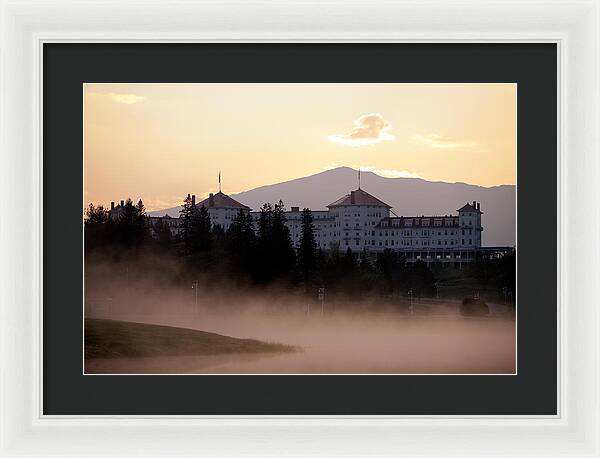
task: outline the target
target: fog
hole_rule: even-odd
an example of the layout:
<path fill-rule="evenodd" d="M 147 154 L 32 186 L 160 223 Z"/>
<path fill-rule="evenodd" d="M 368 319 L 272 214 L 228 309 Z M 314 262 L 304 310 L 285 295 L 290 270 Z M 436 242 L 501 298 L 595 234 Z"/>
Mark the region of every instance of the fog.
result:
<path fill-rule="evenodd" d="M 299 296 L 280 287 L 261 291 L 242 290 L 210 280 L 200 281 L 197 291 L 187 286 L 162 285 L 150 279 L 128 280 L 126 284 L 107 279 L 110 275 L 97 269 L 86 279 L 86 317 L 112 319 L 190 328 L 238 338 L 249 338 L 298 346 L 298 352 L 248 355 L 189 356 L 97 359 L 86 361 L 86 371 L 93 373 L 310 374 L 483 374 L 496 373 L 507 374 L 515 372 L 516 328 L 514 315 L 501 305 L 491 306 L 492 313 L 485 317 L 461 317 L 458 311 L 458 302 L 426 301 L 415 303 L 414 314 L 408 313 L 406 306 L 375 301 L 325 301 L 323 313 L 317 300 L 309 305 Z"/>

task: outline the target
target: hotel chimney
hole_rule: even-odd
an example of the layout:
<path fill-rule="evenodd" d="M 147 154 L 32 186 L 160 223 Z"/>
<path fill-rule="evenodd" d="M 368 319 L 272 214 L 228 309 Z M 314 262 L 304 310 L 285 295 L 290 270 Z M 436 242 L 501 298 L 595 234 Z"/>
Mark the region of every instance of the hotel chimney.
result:
<path fill-rule="evenodd" d="M 476 201 L 473 201 L 472 205 L 475 209 L 476 207 Z"/>
<path fill-rule="evenodd" d="M 111 211 L 115 209 L 114 208 L 115 204 L 114 201 L 111 201 Z"/>
<path fill-rule="evenodd" d="M 355 191 L 351 191 L 350 198 L 350 202 L 351 204 L 355 204 Z"/>
<path fill-rule="evenodd" d="M 476 207 L 479 212 L 480 210 L 480 203 L 477 203 L 477 207 Z"/>
<path fill-rule="evenodd" d="M 209 207 L 214 207 L 214 195 L 215 194 L 211 193 L 209 195 Z"/>
<path fill-rule="evenodd" d="M 193 195 L 192 194 L 191 199 L 192 205 L 195 205 L 195 197 L 197 196 Z"/>
<path fill-rule="evenodd" d="M 124 207 L 124 200 L 121 200 L 120 203 L 121 207 Z"/>

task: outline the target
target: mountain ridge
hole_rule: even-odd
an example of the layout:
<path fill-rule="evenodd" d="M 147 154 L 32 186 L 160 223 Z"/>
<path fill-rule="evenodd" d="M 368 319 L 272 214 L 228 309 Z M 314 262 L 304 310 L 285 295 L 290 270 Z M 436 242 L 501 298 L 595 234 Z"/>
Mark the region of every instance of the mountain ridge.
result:
<path fill-rule="evenodd" d="M 371 171 L 363 171 L 361 175 L 361 188 L 392 206 L 394 213 L 401 216 L 440 215 L 452 214 L 465 203 L 476 201 L 481 202 L 484 246 L 507 245 L 514 246 L 516 235 L 516 185 L 499 185 L 487 187 L 459 182 L 428 181 L 421 178 L 400 177 L 394 178 L 381 176 Z M 326 206 L 358 187 L 357 170 L 347 167 L 338 167 L 311 175 L 277 183 L 262 186 L 230 195 L 234 199 L 250 207 L 254 210 L 259 210 L 263 203 L 282 200 L 288 209 L 292 206 L 306 207 L 312 210 L 325 210 Z M 166 213 L 172 216 L 179 216 L 179 207 L 175 207 L 148 213 L 153 216 L 162 216 Z"/>

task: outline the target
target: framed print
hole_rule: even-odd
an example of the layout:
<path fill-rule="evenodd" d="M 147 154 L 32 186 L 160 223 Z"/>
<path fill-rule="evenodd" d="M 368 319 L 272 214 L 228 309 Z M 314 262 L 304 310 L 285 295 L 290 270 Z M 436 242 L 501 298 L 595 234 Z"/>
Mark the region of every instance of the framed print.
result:
<path fill-rule="evenodd" d="M 598 456 L 598 311 L 593 307 L 598 269 L 598 213 L 590 210 L 597 190 L 598 8 L 597 3 L 541 4 L 526 1 L 512 8 L 491 3 L 408 5 L 353 5 L 326 4 L 321 18 L 300 3 L 260 6 L 174 3 L 172 8 L 146 3 L 109 6 L 74 4 L 69 17 L 91 27 L 83 32 L 63 16 L 67 5 L 57 1 L 42 7 L 5 3 L 2 28 L 6 44 L 3 62 L 3 216 L 2 311 L 2 454 L 130 454 L 142 447 L 145 454 L 226 455 L 465 455 Z M 245 22 L 230 16 L 231 7 L 247 14 Z M 443 36 L 434 24 L 444 14 Z"/>
<path fill-rule="evenodd" d="M 556 257 L 542 248 L 556 238 L 552 229 L 539 234 L 532 222 L 555 211 L 556 166 L 516 152 L 543 145 L 538 132 L 555 125 L 556 45 L 301 44 L 45 45 L 45 147 L 47 216 L 63 194 L 78 190 L 85 200 L 74 220 L 46 218 L 47 277 L 55 285 L 79 276 L 82 286 L 73 289 L 73 310 L 65 305 L 66 285 L 48 293 L 45 302 L 45 412 L 66 415 L 88 409 L 93 413 L 161 413 L 160 408 L 192 414 L 483 414 L 482 399 L 487 413 L 556 415 L 556 358 L 548 349 L 557 345 L 554 288 L 541 289 L 555 281 Z M 75 137 L 68 178 L 59 176 L 68 152 L 62 131 L 78 117 L 83 135 Z M 164 397 L 152 405 L 144 402 L 143 388 L 154 385 L 161 391 L 183 394 L 188 383 L 207 395 Z M 113 401 L 112 391 L 134 375 L 140 376 L 125 400 Z M 74 51 L 87 81 L 64 74 Z M 153 82 L 144 82 L 160 53 L 171 62 L 163 75 L 154 69 Z M 427 62 L 441 55 L 460 64 L 452 73 Z M 351 73 L 355 60 L 370 62 L 368 74 Z M 273 77 L 269 63 L 278 58 L 286 72 Z M 518 314 L 523 301 L 541 308 L 536 313 Z M 516 239 L 520 240 L 533 257 L 519 256 Z M 102 196 L 135 192 L 137 186 L 145 191 L 112 200 Z M 546 134 L 545 148 L 555 148 L 556 135 Z M 96 396 L 77 397 L 93 385 Z M 475 59 L 483 64 L 478 72 L 468 66 Z M 528 267 L 537 258 L 545 259 L 543 267 Z M 80 269 L 69 273 L 54 262 Z M 343 129 L 348 112 L 358 113 Z M 518 186 L 517 167 L 522 181 L 536 186 Z M 245 72 L 250 55 L 256 67 Z M 103 67 L 100 81 L 90 75 Z M 63 144 L 61 156 L 49 152 Z M 448 389 L 456 395 L 444 401 Z M 445 179 L 427 176 L 448 173 Z M 202 63 L 197 72 L 190 62 Z"/>

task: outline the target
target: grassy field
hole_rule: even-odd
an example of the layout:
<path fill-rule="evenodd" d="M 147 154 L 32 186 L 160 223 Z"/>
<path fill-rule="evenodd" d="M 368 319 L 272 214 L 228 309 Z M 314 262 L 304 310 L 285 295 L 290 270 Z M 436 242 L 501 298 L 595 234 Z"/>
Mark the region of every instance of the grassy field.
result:
<path fill-rule="evenodd" d="M 186 355 L 213 355 L 239 353 L 253 353 L 286 352 L 296 351 L 295 347 L 274 343 L 270 343 L 249 339 L 240 339 L 207 332 L 189 329 L 129 322 L 98 319 L 85 319 L 85 359 L 98 358 L 138 357 Z"/>

